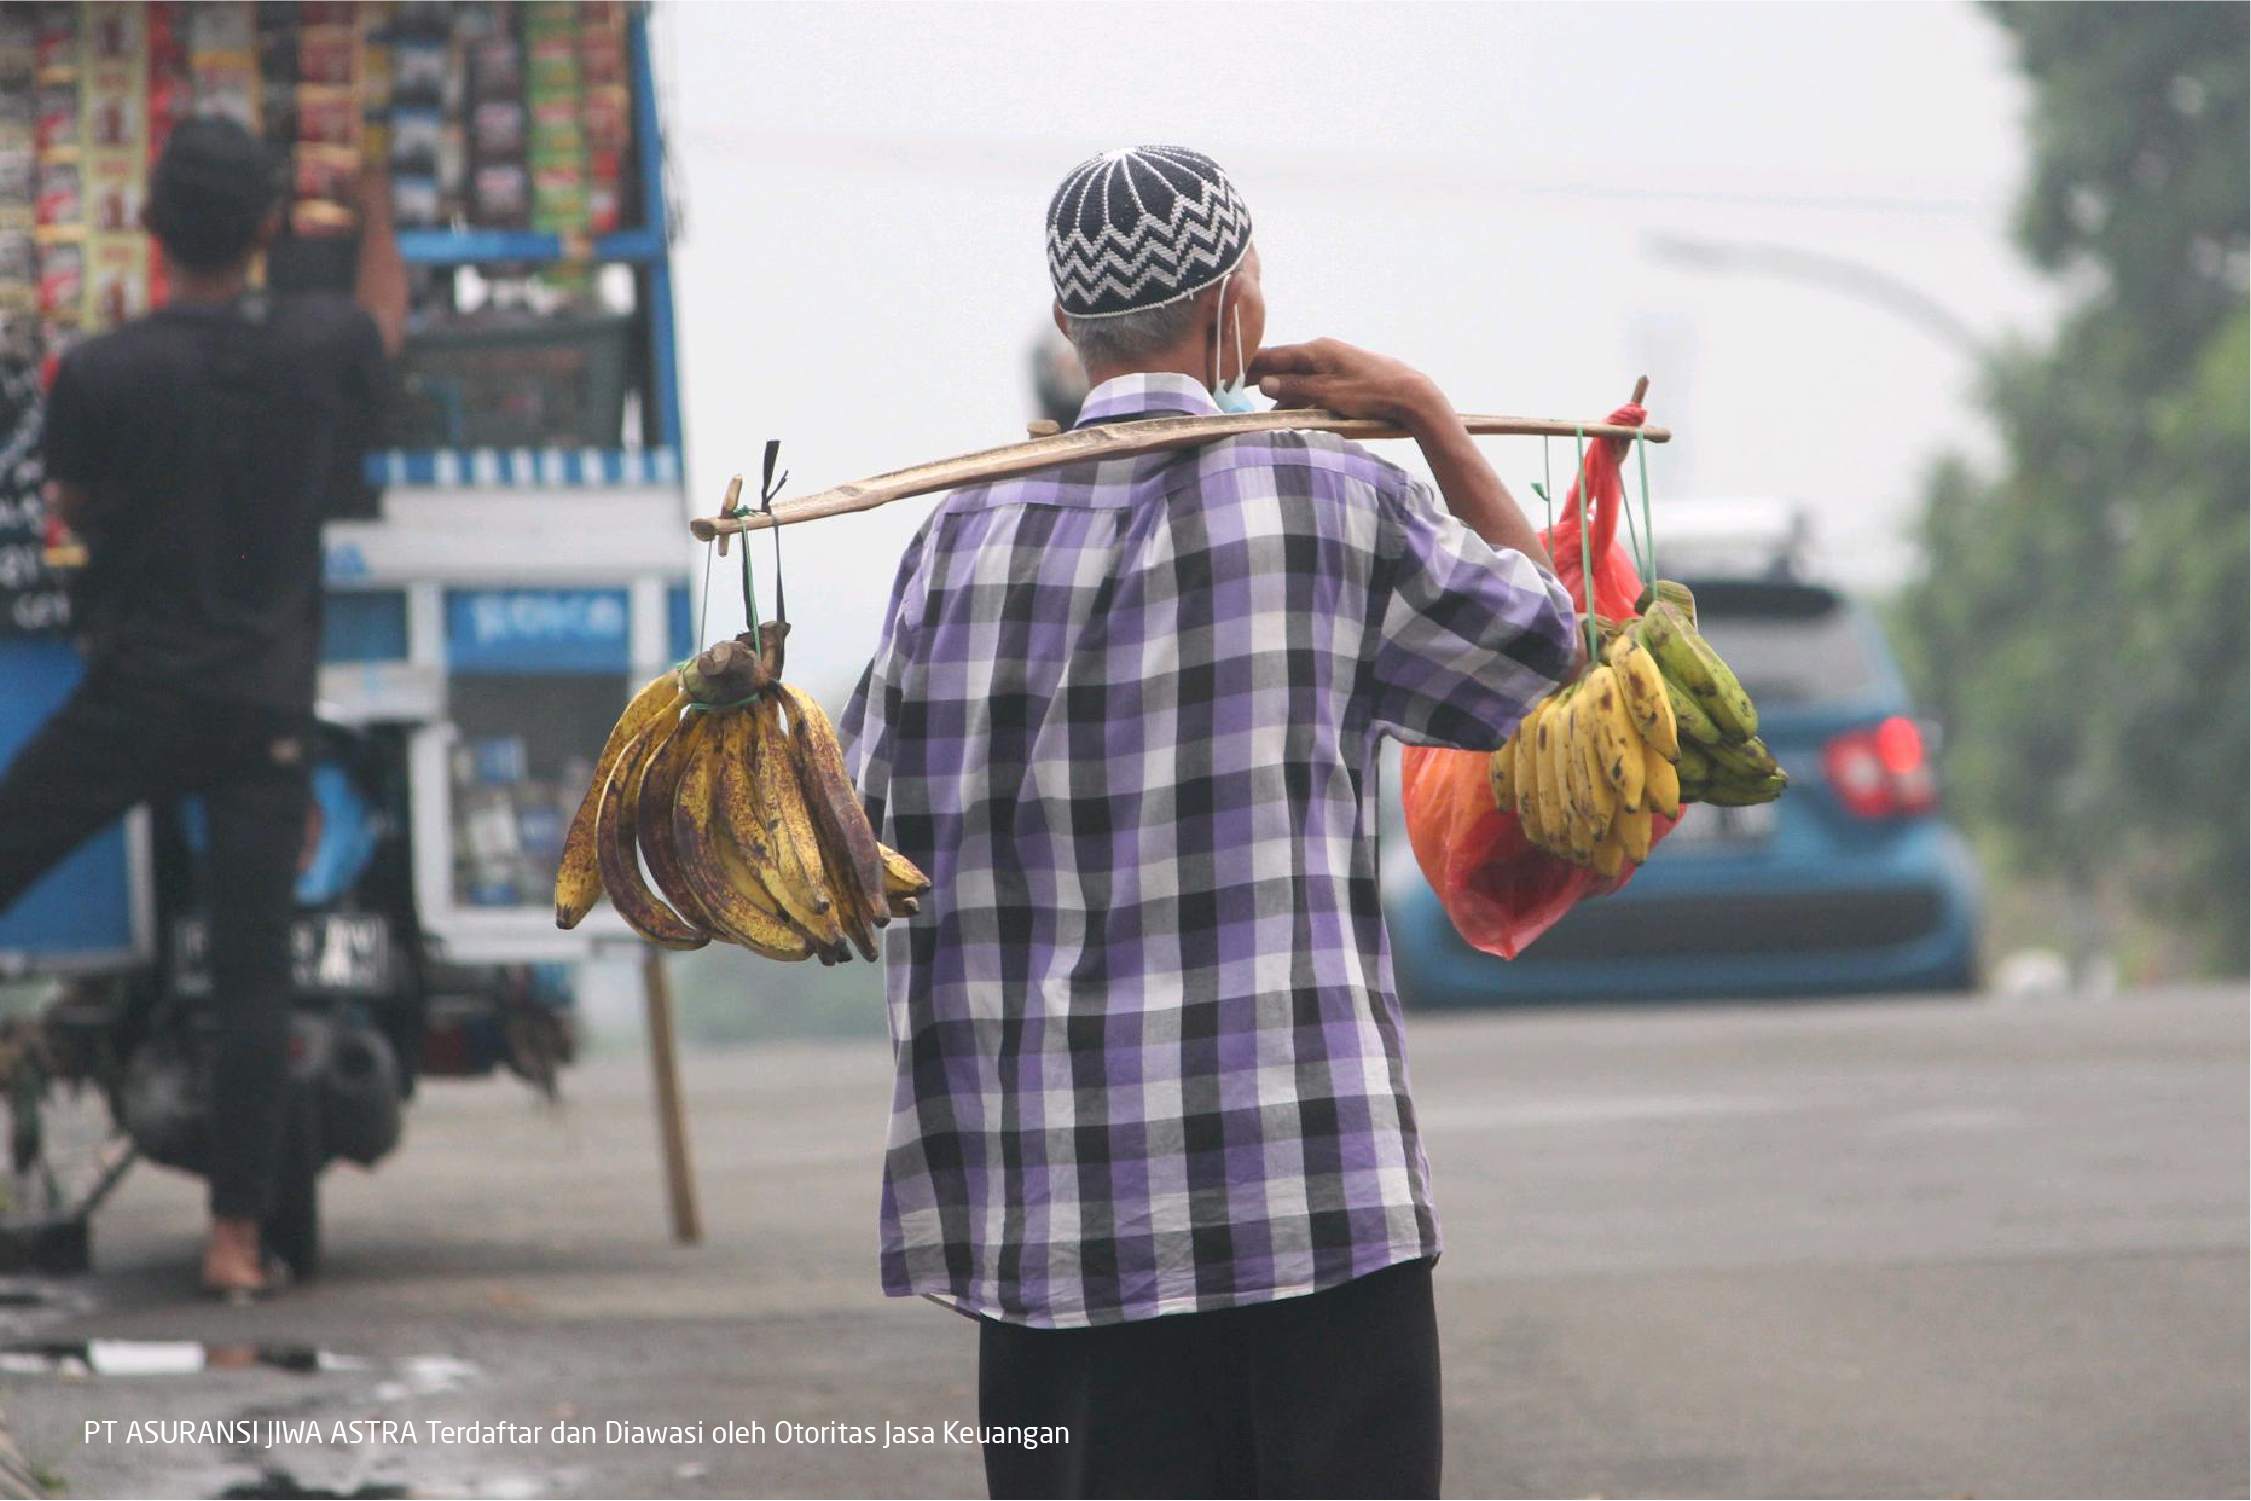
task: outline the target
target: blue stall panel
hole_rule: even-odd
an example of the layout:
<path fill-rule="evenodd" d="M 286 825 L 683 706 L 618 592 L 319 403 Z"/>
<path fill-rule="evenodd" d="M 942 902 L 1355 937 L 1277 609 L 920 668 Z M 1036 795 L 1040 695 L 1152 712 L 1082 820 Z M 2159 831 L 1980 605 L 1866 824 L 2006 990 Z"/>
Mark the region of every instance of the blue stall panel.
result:
<path fill-rule="evenodd" d="M 330 591 L 325 597 L 322 659 L 325 664 L 352 664 L 405 661 L 409 656 L 407 599 L 404 590 Z"/>
<path fill-rule="evenodd" d="M 147 908 L 137 901 L 125 827 L 114 824 L 69 856 L 0 917 L 0 973 L 85 971 L 122 965 L 147 955 L 135 930 L 134 913 Z M 76 686 L 84 668 L 70 643 L 52 638 L 0 638 L 0 763 L 8 763 Z"/>
<path fill-rule="evenodd" d="M 445 597 L 447 666 L 455 672 L 516 673 L 623 673 L 630 665 L 629 594 L 624 588 L 516 588 L 448 591 Z"/>
<path fill-rule="evenodd" d="M 682 583 L 668 587 L 666 604 L 668 649 L 671 660 L 678 662 L 696 654 L 700 648 L 696 638 L 696 623 L 692 617 L 690 589 Z"/>

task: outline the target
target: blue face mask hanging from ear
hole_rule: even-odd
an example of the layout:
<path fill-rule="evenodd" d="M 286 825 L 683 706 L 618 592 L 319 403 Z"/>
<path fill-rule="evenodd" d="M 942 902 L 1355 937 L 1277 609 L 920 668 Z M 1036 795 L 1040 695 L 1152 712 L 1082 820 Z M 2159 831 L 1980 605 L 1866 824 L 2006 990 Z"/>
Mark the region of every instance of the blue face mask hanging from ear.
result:
<path fill-rule="evenodd" d="M 1235 380 L 1231 383 L 1221 378 L 1218 368 L 1224 352 L 1222 311 L 1226 306 L 1226 289 L 1233 275 L 1232 271 L 1222 279 L 1219 304 L 1215 309 L 1215 329 L 1214 352 L 1215 378 L 1209 388 L 1214 401 L 1221 412 L 1229 414 L 1247 414 L 1255 411 L 1247 374 L 1247 356 L 1241 339 L 1239 298 L 1234 308 L 1234 328 L 1241 367 Z"/>

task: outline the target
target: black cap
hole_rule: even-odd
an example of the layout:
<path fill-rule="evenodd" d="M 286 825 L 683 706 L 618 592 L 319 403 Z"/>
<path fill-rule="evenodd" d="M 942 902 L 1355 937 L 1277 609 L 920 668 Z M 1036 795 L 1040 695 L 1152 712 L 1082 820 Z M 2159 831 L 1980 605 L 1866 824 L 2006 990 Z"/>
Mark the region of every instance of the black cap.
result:
<path fill-rule="evenodd" d="M 281 198 L 275 157 L 265 144 L 236 121 L 222 117 L 198 117 L 181 122 L 171 133 L 148 182 L 147 225 L 173 257 L 193 269 L 213 269 L 237 260 L 251 249 L 260 224 Z"/>

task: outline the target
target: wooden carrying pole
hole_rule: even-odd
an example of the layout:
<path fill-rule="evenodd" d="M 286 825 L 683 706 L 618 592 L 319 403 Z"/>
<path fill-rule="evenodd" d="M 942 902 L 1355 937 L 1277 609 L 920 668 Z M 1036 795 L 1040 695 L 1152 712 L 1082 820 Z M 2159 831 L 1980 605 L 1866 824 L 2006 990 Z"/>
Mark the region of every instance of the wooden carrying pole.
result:
<path fill-rule="evenodd" d="M 897 500 L 1019 475 L 1070 462 L 1121 457 L 1202 444 L 1231 436 L 1286 430 L 1321 431 L 1360 441 L 1410 437 L 1404 429 L 1379 420 L 1347 418 L 1316 410 L 1279 409 L 1259 413 L 1164 417 L 1098 425 L 914 466 L 800 497 L 763 512 L 695 519 L 690 526 L 698 541 L 873 509 Z M 1472 434 L 1481 436 L 1640 437 L 1655 444 L 1670 441 L 1669 429 L 1618 424 L 1504 416 L 1466 415 L 1461 419 Z"/>
<path fill-rule="evenodd" d="M 672 1232 L 677 1244 L 700 1243 L 700 1219 L 689 1148 L 684 1102 L 679 1083 L 677 1049 L 669 984 L 663 952 L 650 945 L 642 961 L 647 1019 L 647 1043 L 651 1062 Z"/>

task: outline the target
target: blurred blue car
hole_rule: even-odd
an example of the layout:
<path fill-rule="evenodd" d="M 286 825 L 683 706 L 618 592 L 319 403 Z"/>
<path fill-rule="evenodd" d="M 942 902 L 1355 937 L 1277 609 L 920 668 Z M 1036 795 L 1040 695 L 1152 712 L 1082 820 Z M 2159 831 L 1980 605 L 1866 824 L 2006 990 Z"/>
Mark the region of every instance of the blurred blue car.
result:
<path fill-rule="evenodd" d="M 1792 779 L 1777 803 L 1740 809 L 1696 805 L 1623 891 L 1582 903 L 1512 962 L 1473 949 L 1462 940 L 1422 876 L 1398 821 L 1384 831 L 1384 892 L 1397 984 L 1408 1006 L 1451 1007 L 1552 999 L 1625 1000 L 1964 990 L 1975 986 L 1982 901 L 1981 879 L 1964 839 L 1939 812 L 1928 735 L 1914 719 L 1896 664 L 1873 617 L 1860 605 L 1825 585 L 1781 578 L 1686 578 L 1696 594 L 1701 630 L 1735 670 L 1759 707 L 1761 733 Z"/>

